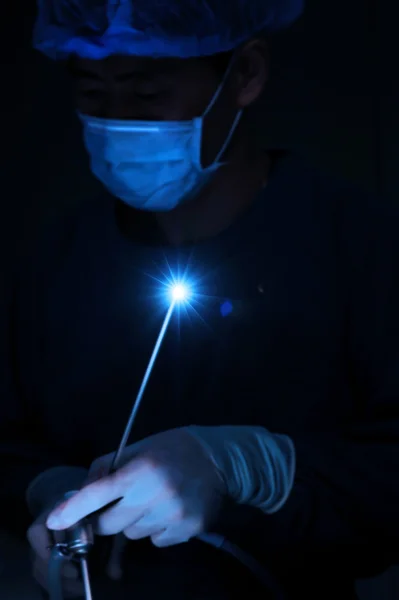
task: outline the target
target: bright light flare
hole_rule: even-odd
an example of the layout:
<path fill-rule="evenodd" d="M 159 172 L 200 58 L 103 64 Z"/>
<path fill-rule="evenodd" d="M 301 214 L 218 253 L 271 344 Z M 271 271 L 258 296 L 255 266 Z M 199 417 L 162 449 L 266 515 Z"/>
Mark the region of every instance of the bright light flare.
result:
<path fill-rule="evenodd" d="M 188 300 L 190 295 L 190 291 L 188 287 L 183 283 L 174 283 L 171 287 L 171 295 L 174 302 L 180 303 Z"/>

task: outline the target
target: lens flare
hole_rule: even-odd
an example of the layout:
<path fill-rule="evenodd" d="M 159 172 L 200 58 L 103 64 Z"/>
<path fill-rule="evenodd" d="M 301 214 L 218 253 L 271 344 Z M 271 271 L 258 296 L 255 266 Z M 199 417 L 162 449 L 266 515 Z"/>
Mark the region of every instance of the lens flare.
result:
<path fill-rule="evenodd" d="M 171 287 L 171 295 L 174 302 L 176 302 L 180 303 L 185 301 L 188 300 L 190 293 L 188 288 L 185 284 L 181 283 L 174 283 Z"/>

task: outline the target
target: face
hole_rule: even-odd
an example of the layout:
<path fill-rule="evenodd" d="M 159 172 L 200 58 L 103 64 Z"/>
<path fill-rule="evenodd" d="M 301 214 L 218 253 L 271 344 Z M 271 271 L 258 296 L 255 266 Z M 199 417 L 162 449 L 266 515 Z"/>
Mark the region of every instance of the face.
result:
<path fill-rule="evenodd" d="M 82 113 L 101 118 L 153 121 L 176 121 L 189 120 L 203 115 L 224 77 L 213 66 L 212 59 L 158 59 L 124 56 L 112 56 L 103 60 L 94 60 L 74 58 L 69 62 L 69 69 L 73 77 L 75 88 L 77 108 Z M 204 121 L 203 162 L 205 166 L 213 161 L 228 134 L 238 111 L 248 106 L 259 97 L 267 80 L 267 64 L 265 48 L 262 42 L 255 40 L 235 56 L 233 68 L 217 102 Z"/>

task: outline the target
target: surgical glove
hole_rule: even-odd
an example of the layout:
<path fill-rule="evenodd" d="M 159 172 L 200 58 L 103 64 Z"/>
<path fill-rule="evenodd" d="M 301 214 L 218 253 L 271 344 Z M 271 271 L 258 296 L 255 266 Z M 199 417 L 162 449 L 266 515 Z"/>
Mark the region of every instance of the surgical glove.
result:
<path fill-rule="evenodd" d="M 49 547 L 52 542 L 48 528 L 46 526 L 46 520 L 51 509 L 42 512 L 29 528 L 27 534 L 27 538 L 32 551 L 31 562 L 32 560 L 32 574 L 37 583 L 48 592 L 50 591 L 48 586 L 49 580 L 49 570 L 50 552 Z M 62 576 L 62 586 L 65 599 L 66 598 L 82 597 L 84 591 L 83 586 L 79 578 L 78 567 L 71 563 L 65 563 L 63 567 Z"/>
<path fill-rule="evenodd" d="M 119 499 L 118 503 L 105 511 L 97 518 L 97 534 L 110 535 L 123 532 L 129 540 L 150 537 L 156 546 L 167 546 L 184 542 L 208 529 L 218 512 L 225 489 L 222 478 L 201 444 L 186 429 L 177 429 L 158 434 L 127 448 L 123 456 L 122 465 L 114 474 L 105 475 L 109 470 L 114 454 L 108 455 L 95 461 L 90 470 L 90 483 L 52 513 L 47 522 L 48 527 L 55 530 L 68 528 L 79 520 Z"/>
<path fill-rule="evenodd" d="M 291 439 L 287 435 L 274 434 L 261 427 L 242 426 L 202 427 L 191 426 L 187 429 L 201 442 L 217 468 L 222 475 L 229 497 L 237 503 L 251 505 L 269 514 L 277 512 L 285 503 L 292 489 L 294 482 L 296 463 L 295 447 Z"/>
<path fill-rule="evenodd" d="M 115 474 L 106 475 L 114 455 L 99 458 L 91 467 L 89 484 L 50 515 L 47 524 L 51 529 L 65 529 L 91 513 L 107 507 L 113 501 L 120 500 L 117 504 L 105 510 L 98 518 L 99 534 L 108 535 L 123 531 L 128 538 L 135 539 L 150 537 L 156 546 L 165 546 L 180 543 L 209 530 L 219 511 L 223 495 L 228 495 L 237 502 L 253 505 L 267 512 L 274 512 L 284 504 L 292 488 L 295 470 L 295 451 L 292 441 L 286 436 L 275 435 L 262 428 L 254 427 L 227 427 L 189 427 L 158 434 L 126 449 L 123 459 L 123 465 Z"/>
<path fill-rule="evenodd" d="M 49 548 L 53 541 L 46 525 L 46 521 L 49 514 L 66 492 L 72 489 L 79 488 L 87 477 L 87 470 L 73 467 L 60 467 L 47 470 L 38 476 L 30 485 L 26 494 L 27 503 L 32 515 L 37 517 L 27 531 L 27 538 L 32 551 L 32 575 L 42 588 L 48 591 L 48 575 L 50 555 Z M 66 598 L 79 597 L 83 595 L 83 587 L 79 579 L 79 573 L 77 567 L 70 563 L 66 563 L 63 568 L 63 591 Z"/>

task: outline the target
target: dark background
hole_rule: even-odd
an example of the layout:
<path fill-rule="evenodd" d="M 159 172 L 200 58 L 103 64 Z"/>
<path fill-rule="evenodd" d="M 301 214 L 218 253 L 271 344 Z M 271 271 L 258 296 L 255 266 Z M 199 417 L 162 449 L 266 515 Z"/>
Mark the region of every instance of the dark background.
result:
<path fill-rule="evenodd" d="M 350 179 L 365 187 L 395 198 L 399 196 L 399 91 L 397 31 L 399 12 L 398 4 L 391 0 L 308 0 L 306 16 L 290 32 L 277 37 L 273 45 L 273 80 L 264 102 L 257 110 L 262 138 L 267 145 L 295 147 L 320 166 Z M 7 0 L 2 4 L 0 21 L 1 67 L 1 163 L 2 193 L 0 229 L 4 270 L 12 265 L 17 251 L 26 244 L 40 222 L 66 206 L 96 192 L 98 186 L 89 173 L 87 158 L 80 143 L 79 128 L 74 115 L 71 95 L 66 78 L 58 67 L 30 49 L 30 40 L 35 11 L 35 0 Z M 383 600 L 397 597 L 399 592 L 398 577 L 393 573 L 377 584 L 368 584 L 363 596 Z"/>

